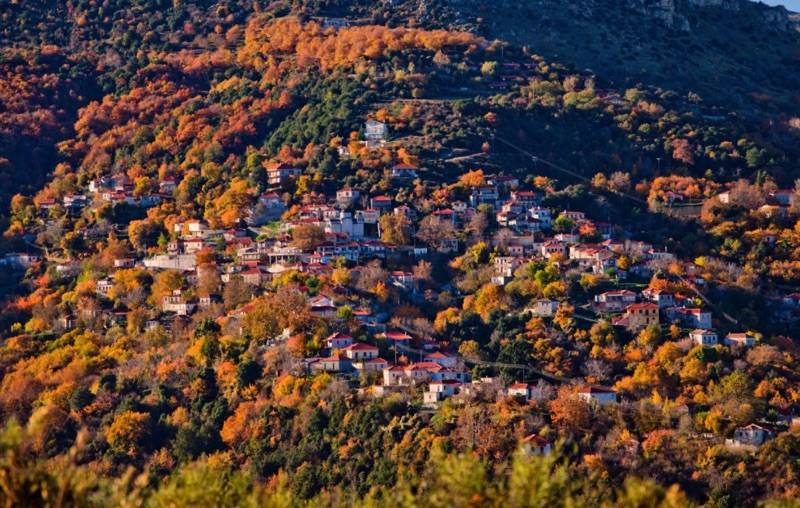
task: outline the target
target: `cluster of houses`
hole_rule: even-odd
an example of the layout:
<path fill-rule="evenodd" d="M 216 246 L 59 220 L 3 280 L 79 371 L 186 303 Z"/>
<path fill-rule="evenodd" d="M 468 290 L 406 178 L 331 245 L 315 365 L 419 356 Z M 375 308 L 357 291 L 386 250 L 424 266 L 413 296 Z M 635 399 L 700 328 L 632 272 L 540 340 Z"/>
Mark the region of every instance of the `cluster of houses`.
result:
<path fill-rule="evenodd" d="M 286 219 L 288 195 L 280 192 L 303 173 L 303 168 L 287 163 L 274 163 L 265 167 L 269 189 L 256 198 L 240 225 L 230 229 L 213 229 L 205 220 L 193 219 L 175 223 L 167 245 L 156 255 L 131 254 L 113 260 L 113 271 L 96 281 L 95 290 L 101 304 L 81 306 L 77 313 L 59 319 L 63 329 L 73 328 L 82 319 L 103 319 L 110 324 L 124 324 L 128 312 L 123 305 L 110 306 L 108 299 L 115 285 L 114 271 L 139 267 L 152 271 L 178 270 L 187 284 L 163 296 L 147 321 L 147 327 L 173 328 L 176 323 L 190 324 L 192 315 L 220 304 L 225 286 L 239 281 L 256 297 L 284 274 L 297 272 L 328 279 L 345 259 L 351 276 L 357 280 L 368 261 L 377 259 L 392 267 L 385 281 L 413 301 L 424 301 L 425 292 L 410 266 L 434 249 L 444 254 L 463 250 L 463 231 L 476 215 L 489 209 L 505 234 L 493 236 L 491 242 L 503 254 L 492 257 L 492 283 L 503 286 L 513 281 L 520 269 L 535 261 L 547 261 L 562 270 L 590 274 L 619 282 L 631 278 L 647 278 L 676 259 L 674 255 L 645 242 L 628 239 L 614 225 L 589 219 L 583 211 L 548 209 L 540 192 L 523 188 L 516 176 L 486 175 L 481 185 L 468 189 L 463 201 L 453 201 L 428 213 L 431 220 L 447 226 L 436 242 L 422 243 L 412 233 L 408 246 L 382 242 L 381 218 L 387 214 L 399 218 L 412 230 L 420 223 L 421 213 L 407 204 L 400 204 L 388 193 L 371 193 L 349 186 L 340 187 L 333 195 L 307 194 Z M 388 327 L 391 308 L 361 294 L 361 306 L 351 308 L 351 288 L 331 283 L 323 295 L 306 288 L 308 313 L 330 321 L 334 329 L 344 329 L 342 315 L 357 319 L 374 342 L 358 340 L 342 330 L 329 336 L 320 354 L 303 359 L 302 365 L 307 373 L 325 372 L 344 377 L 371 377 L 371 394 L 379 396 L 404 390 L 418 394 L 426 408 L 434 408 L 446 400 L 468 398 L 477 395 L 515 398 L 525 402 L 545 400 L 547 387 L 542 384 L 516 383 L 506 386 L 495 378 L 472 379 L 465 359 L 440 347 L 436 341 Z M 712 347 L 720 343 L 710 312 L 690 299 L 662 290 L 648 288 L 640 291 L 617 289 L 601 292 L 580 309 L 608 319 L 613 325 L 635 333 L 654 325 L 678 323 L 697 346 Z M 60 206 L 76 213 L 96 202 L 148 207 L 172 198 L 178 183 L 173 176 L 163 177 L 155 189 L 137 190 L 125 174 L 91 180 L 87 195 L 65 195 Z M 599 408 L 619 402 L 613 389 L 584 385 L 574 395 Z M 387 125 L 371 119 L 364 127 L 364 143 L 370 150 L 385 146 L 387 138 Z M 400 162 L 387 169 L 394 185 L 406 186 L 425 170 Z M 544 298 L 530 302 L 524 312 L 543 318 L 553 318 L 562 302 Z M 736 430 L 734 442 L 758 446 L 771 434 L 755 425 Z M 42 261 L 39 255 L 12 253 L 0 258 L 0 265 L 25 268 Z M 753 347 L 759 338 L 750 332 L 731 332 L 724 336 L 723 344 L 730 347 Z M 304 226 L 313 226 L 325 236 L 300 247 L 291 233 Z M 536 434 L 524 440 L 531 453 L 548 453 L 551 444 Z M 210 275 L 219 276 L 220 286 L 199 296 L 196 286 Z M 246 315 L 251 304 L 244 304 L 226 315 L 232 322 Z M 78 275 L 79 263 L 58 264 L 59 273 Z M 783 304 L 800 309 L 800 295 L 785 295 Z M 215 251 L 215 262 L 198 262 L 201 252 Z M 687 266 L 688 276 L 696 286 L 705 283 Z M 58 204 L 46 200 L 39 203 L 43 213 Z M 268 236 L 260 226 L 278 221 Z M 348 146 L 341 146 L 340 156 L 348 156 Z"/>
<path fill-rule="evenodd" d="M 627 289 L 607 291 L 594 296 L 594 308 L 596 313 L 613 315 L 612 321 L 614 325 L 623 327 L 633 332 L 637 332 L 652 325 L 660 325 L 662 315 L 670 322 L 679 323 L 682 327 L 691 329 L 688 336 L 695 344 L 706 347 L 712 347 L 719 344 L 718 334 L 713 329 L 711 311 L 691 306 L 690 301 L 662 290 L 653 290 L 648 288 L 639 293 Z M 730 347 L 753 347 L 758 339 L 755 334 L 748 332 L 730 332 L 724 337 L 723 344 Z"/>
<path fill-rule="evenodd" d="M 81 209 L 91 203 L 90 196 L 103 202 L 114 204 L 124 203 L 131 206 L 148 207 L 154 206 L 165 200 L 170 200 L 177 185 L 177 179 L 173 176 L 166 176 L 159 181 L 157 190 L 137 191 L 133 183 L 127 175 L 122 172 L 113 176 L 106 176 L 90 181 L 88 187 L 89 195 L 79 195 L 69 194 L 63 197 L 63 204 L 65 208 Z"/>

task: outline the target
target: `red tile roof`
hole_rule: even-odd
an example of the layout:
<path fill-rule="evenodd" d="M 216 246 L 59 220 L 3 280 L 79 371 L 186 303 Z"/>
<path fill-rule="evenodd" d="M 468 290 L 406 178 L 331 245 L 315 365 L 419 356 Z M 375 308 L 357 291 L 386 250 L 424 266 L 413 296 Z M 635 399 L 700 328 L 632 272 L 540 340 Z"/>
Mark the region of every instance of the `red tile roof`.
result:
<path fill-rule="evenodd" d="M 647 309 L 652 310 L 656 310 L 659 308 L 657 304 L 651 303 L 636 303 L 628 306 L 626 310 L 643 310 Z"/>
<path fill-rule="evenodd" d="M 349 351 L 376 351 L 379 349 L 375 346 L 363 343 L 354 343 L 343 349 Z"/>
<path fill-rule="evenodd" d="M 397 331 L 389 331 L 384 333 L 386 339 L 395 341 L 402 340 L 411 340 L 412 338 L 411 336 L 403 332 Z"/>

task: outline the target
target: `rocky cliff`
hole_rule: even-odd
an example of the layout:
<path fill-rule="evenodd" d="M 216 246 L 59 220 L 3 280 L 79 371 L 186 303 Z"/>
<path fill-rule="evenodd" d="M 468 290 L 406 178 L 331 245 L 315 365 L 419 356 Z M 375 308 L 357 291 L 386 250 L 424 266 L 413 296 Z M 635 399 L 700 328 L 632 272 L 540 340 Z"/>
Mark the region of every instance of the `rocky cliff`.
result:
<path fill-rule="evenodd" d="M 602 15 L 604 10 L 626 8 L 634 13 L 658 20 L 668 27 L 683 31 L 690 31 L 692 27 L 691 19 L 703 10 L 715 9 L 750 16 L 765 23 L 769 29 L 785 31 L 796 28 L 796 23 L 791 20 L 788 11 L 783 7 L 772 7 L 761 3 L 748 0 L 621 0 L 573 0 L 565 7 L 578 13 L 591 13 L 595 15 Z M 521 9 L 533 7 L 545 10 L 553 3 L 549 0 L 536 0 L 529 2 L 521 2 L 517 0 L 498 0 L 492 2 L 492 8 Z M 461 13 L 470 13 L 479 18 L 486 5 L 485 0 L 446 0 L 448 4 L 456 10 L 469 9 Z M 428 0 L 419 0 L 418 12 L 424 16 L 435 2 Z"/>

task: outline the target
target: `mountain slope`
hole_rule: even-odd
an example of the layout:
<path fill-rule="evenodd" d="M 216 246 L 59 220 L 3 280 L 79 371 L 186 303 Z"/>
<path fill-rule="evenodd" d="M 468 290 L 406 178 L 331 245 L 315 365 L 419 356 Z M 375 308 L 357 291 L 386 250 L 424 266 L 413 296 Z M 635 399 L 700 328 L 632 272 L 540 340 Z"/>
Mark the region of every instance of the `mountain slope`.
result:
<path fill-rule="evenodd" d="M 71 130 L 77 108 L 105 93 L 118 94 L 128 92 L 138 73 L 152 63 L 153 55 L 183 52 L 181 57 L 233 49 L 240 39 L 245 21 L 257 8 L 270 17 L 295 13 L 306 19 L 311 16 L 348 16 L 351 22 L 467 30 L 485 37 L 529 48 L 529 52 L 577 69 L 588 69 L 602 81 L 619 90 L 641 83 L 686 95 L 707 114 L 723 116 L 731 112 L 749 117 L 756 126 L 766 115 L 777 117 L 764 126 L 771 143 L 793 143 L 800 106 L 800 36 L 783 8 L 771 8 L 743 0 L 628 0 L 624 2 L 601 0 L 514 2 L 506 0 L 488 3 L 471 0 L 439 0 L 383 2 L 311 2 L 299 0 L 272 3 L 265 9 L 251 2 L 170 2 L 156 0 L 136 2 L 107 2 L 98 7 L 93 4 L 36 1 L 0 6 L 0 44 L 7 49 L 4 66 L 9 70 L 2 79 L 10 80 L 15 58 L 8 48 L 16 48 L 36 54 L 46 45 L 69 56 L 75 70 L 65 69 L 71 80 L 91 78 L 97 87 L 82 86 L 53 112 L 52 135 L 43 136 L 21 153 L 14 145 L 13 119 L 2 121 L 0 156 L 5 160 L 2 171 L 20 184 L 40 184 L 58 161 L 55 146 Z M 0 114 L 13 113 L 12 97 L 0 96 Z M 28 110 L 49 110 L 45 99 L 27 106 Z M 0 196 L 0 208 L 6 209 L 11 190 Z M 0 89 L 13 90 L 9 84 Z"/>
<path fill-rule="evenodd" d="M 705 101 L 751 114 L 800 112 L 800 35 L 797 23 L 784 8 L 767 6 L 746 0 L 582 0 L 567 2 L 552 0 L 520 1 L 504 0 L 485 2 L 478 0 L 412 0 L 391 3 L 349 2 L 344 10 L 338 3 L 323 3 L 321 7 L 308 8 L 311 13 L 364 15 L 375 21 L 399 24 L 414 23 L 470 30 L 488 38 L 524 45 L 547 58 L 592 71 L 624 87 L 639 82 L 685 93 L 695 92 Z"/>
<path fill-rule="evenodd" d="M 800 34 L 792 28 L 785 11 L 744 1 L 615 2 L 611 1 L 571 2 L 551 2 L 546 0 L 528 5 L 520 15 L 513 15 L 516 9 L 511 2 L 493 2 L 481 13 L 484 19 L 479 26 L 482 33 L 529 46 L 546 56 L 569 62 L 581 68 L 588 68 L 620 83 L 641 82 L 686 93 L 695 92 L 705 101 L 750 113 L 758 111 L 779 113 L 800 110 Z"/>
<path fill-rule="evenodd" d="M 0 158 L 0 202 L 15 192 L 0 248 L 0 473 L 0 504 L 43 506 L 58 492 L 65 505 L 224 506 L 694 506 L 745 506 L 793 500 L 800 491 L 800 431 L 790 429 L 800 411 L 800 348 L 796 339 L 800 303 L 800 188 L 791 188 L 800 168 L 800 120 L 792 117 L 792 61 L 782 57 L 794 41 L 786 26 L 774 26 L 777 57 L 731 56 L 716 46 L 696 65 L 666 72 L 687 51 L 669 40 L 701 41 L 705 13 L 734 13 L 762 28 L 782 21 L 763 8 L 729 2 L 611 2 L 279 1 L 82 0 L 58 2 L 0 5 Z M 707 60 L 739 70 L 742 86 L 715 94 Z M 646 57 L 617 61 L 634 39 Z M 748 68 L 779 74 L 743 76 Z M 763 51 L 753 40 L 736 48 Z M 708 27 L 734 24 L 708 19 Z"/>

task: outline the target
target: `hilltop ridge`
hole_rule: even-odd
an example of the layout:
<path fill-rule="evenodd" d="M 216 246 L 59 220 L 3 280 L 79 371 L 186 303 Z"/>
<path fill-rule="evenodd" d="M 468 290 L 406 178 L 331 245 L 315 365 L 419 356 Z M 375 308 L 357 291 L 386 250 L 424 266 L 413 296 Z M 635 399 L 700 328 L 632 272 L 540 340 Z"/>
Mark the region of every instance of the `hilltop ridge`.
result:
<path fill-rule="evenodd" d="M 797 91 L 800 87 L 800 32 L 786 9 L 744 0 L 627 0 L 623 2 L 602 0 L 516 2 L 508 0 L 486 3 L 473 0 L 429 0 L 424 2 L 401 2 L 392 11 L 411 18 L 469 29 L 491 39 L 495 38 L 526 46 L 548 58 L 591 70 L 622 85 L 640 82 L 685 93 L 694 92 L 707 101 L 747 114 L 757 115 L 800 111 L 800 99 Z"/>

